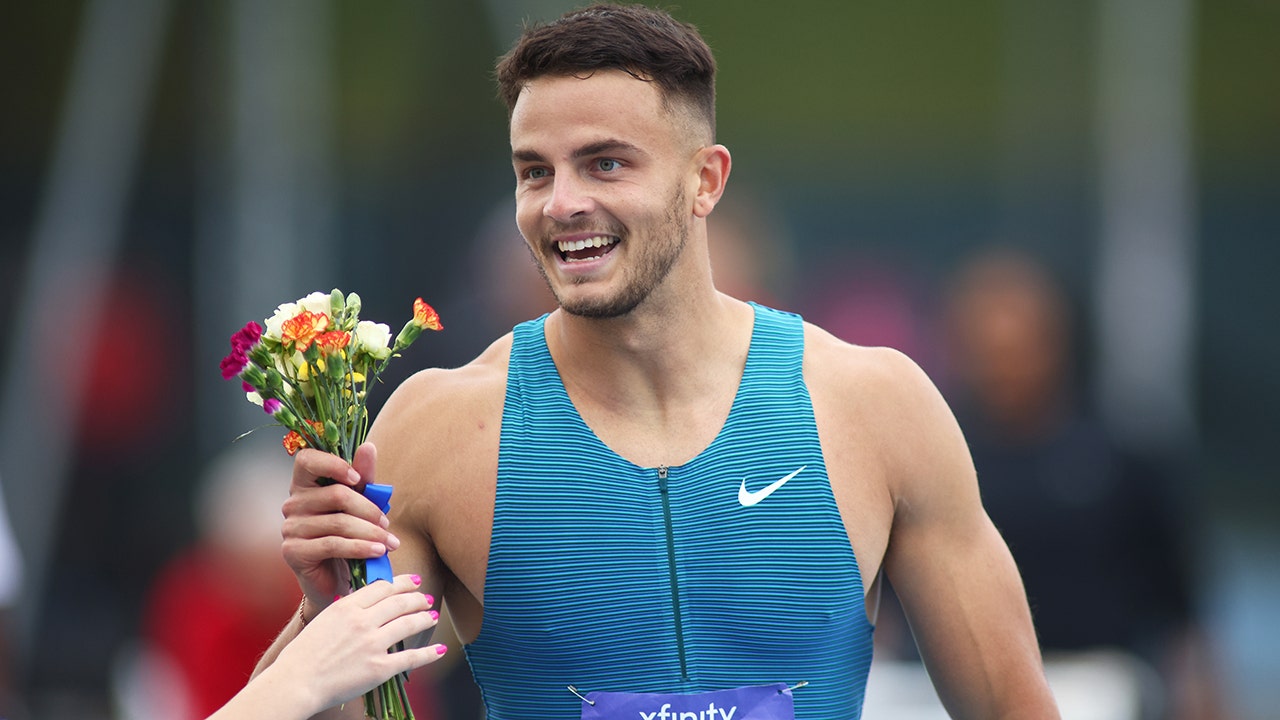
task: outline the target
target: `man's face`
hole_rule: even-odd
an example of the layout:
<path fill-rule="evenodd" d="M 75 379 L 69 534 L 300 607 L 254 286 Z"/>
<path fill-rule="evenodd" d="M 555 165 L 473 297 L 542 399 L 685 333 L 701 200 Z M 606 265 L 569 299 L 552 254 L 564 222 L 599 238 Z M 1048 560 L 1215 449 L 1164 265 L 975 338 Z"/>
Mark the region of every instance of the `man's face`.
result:
<path fill-rule="evenodd" d="M 534 80 L 522 92 L 513 111 L 510 130 L 516 179 L 517 223 L 560 306 L 572 314 L 591 317 L 614 317 L 627 314 L 660 287 L 685 247 L 692 216 L 692 142 L 672 112 L 663 108 L 657 87 L 619 71 L 600 71 L 588 77 L 545 77 Z"/>

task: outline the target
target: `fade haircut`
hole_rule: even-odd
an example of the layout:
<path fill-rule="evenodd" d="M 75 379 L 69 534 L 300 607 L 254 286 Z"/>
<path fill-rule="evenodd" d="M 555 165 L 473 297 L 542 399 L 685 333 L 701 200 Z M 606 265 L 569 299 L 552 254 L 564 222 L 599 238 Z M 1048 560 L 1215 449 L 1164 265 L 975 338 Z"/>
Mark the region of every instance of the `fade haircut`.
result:
<path fill-rule="evenodd" d="M 495 69 L 499 94 L 511 115 L 521 91 L 530 82 L 544 76 L 588 77 L 598 70 L 621 70 L 640 80 L 657 83 L 664 108 L 670 111 L 681 105 L 695 118 L 705 122 L 712 141 L 715 134 L 715 61 L 710 49 L 694 26 L 674 19 L 666 12 L 645 6 L 602 3 L 569 12 L 553 22 L 527 27 L 511 50 L 499 59 Z"/>

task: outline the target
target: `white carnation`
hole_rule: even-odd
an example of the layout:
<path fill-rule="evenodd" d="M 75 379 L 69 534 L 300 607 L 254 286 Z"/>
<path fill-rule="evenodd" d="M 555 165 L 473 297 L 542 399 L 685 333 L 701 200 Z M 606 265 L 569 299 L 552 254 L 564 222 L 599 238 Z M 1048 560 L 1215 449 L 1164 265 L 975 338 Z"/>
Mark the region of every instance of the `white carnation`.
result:
<path fill-rule="evenodd" d="M 332 317 L 332 310 L 331 297 L 330 293 L 314 292 L 296 302 L 303 309 L 313 313 L 321 314 Z"/>
<path fill-rule="evenodd" d="M 378 360 L 383 360 L 389 357 L 391 353 L 390 343 L 392 338 L 390 329 L 386 324 L 367 321 L 360 321 L 355 327 L 355 352 L 363 352 Z"/>
<path fill-rule="evenodd" d="M 278 306 L 273 316 L 265 320 L 264 335 L 278 341 L 282 338 L 282 327 L 283 323 L 295 317 L 303 308 L 297 303 L 285 303 Z"/>

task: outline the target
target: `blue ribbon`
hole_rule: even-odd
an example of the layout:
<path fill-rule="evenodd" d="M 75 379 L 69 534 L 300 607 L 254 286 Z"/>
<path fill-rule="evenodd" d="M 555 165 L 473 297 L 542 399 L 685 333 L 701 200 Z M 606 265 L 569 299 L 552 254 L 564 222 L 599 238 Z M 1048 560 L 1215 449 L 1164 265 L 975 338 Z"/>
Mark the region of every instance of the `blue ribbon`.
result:
<path fill-rule="evenodd" d="M 390 582 L 394 579 L 388 553 L 384 553 L 384 556 L 365 560 L 366 574 L 366 581 L 370 584 L 377 580 L 385 580 Z M 370 483 L 366 485 L 362 493 L 365 497 L 377 505 L 384 514 L 390 511 L 390 499 L 393 490 L 392 486 L 388 485 Z"/>

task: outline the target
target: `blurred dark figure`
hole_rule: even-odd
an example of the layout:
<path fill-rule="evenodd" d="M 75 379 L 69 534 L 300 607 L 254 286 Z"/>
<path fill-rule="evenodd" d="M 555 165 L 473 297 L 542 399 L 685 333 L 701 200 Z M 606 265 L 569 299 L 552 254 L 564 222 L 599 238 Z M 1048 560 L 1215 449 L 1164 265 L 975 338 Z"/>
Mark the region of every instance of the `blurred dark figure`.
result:
<path fill-rule="evenodd" d="M 955 380 L 951 399 L 971 448 L 985 507 L 1008 543 L 1020 568 L 1046 660 L 1083 651 L 1117 649 L 1151 667 L 1163 682 L 1142 682 L 1143 673 L 1135 673 L 1145 717 L 1200 718 L 1219 716 L 1194 605 L 1192 534 L 1180 476 L 1172 472 L 1171 458 L 1142 458 L 1118 448 L 1082 405 L 1073 374 L 1070 312 L 1064 294 L 1039 264 L 1009 251 L 981 255 L 961 269 L 947 299 L 945 321 Z"/>

